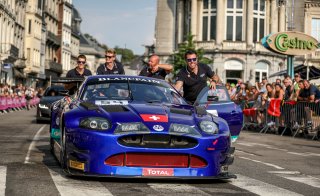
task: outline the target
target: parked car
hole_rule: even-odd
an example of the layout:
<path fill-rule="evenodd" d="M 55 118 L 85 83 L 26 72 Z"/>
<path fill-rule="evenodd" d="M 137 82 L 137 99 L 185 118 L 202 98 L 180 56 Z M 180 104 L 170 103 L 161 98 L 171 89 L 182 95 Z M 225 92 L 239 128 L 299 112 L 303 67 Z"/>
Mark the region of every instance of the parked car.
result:
<path fill-rule="evenodd" d="M 237 177 L 228 171 L 228 166 L 233 163 L 235 148 L 231 146 L 231 134 L 227 122 L 221 118 L 208 114 L 203 106 L 197 106 L 189 105 L 172 86 L 165 81 L 146 77 L 134 76 L 104 75 L 90 76 L 85 79 L 72 99 L 66 97 L 56 102 L 52 106 L 50 128 L 50 140 L 51 150 L 61 164 L 64 171 L 71 175 L 109 177 L 139 177 L 152 178 L 156 177 L 175 178 L 227 179 Z"/>
<path fill-rule="evenodd" d="M 222 118 L 228 123 L 230 131 L 232 135 L 232 141 L 236 141 L 239 136 L 243 123 L 243 113 L 241 107 L 233 102 L 230 98 L 228 91 L 225 87 L 221 85 L 217 85 L 215 91 L 210 90 L 209 87 L 205 87 L 199 94 L 195 103 L 205 107 L 207 111 L 208 112 L 215 116 L 218 116 Z"/>
<path fill-rule="evenodd" d="M 44 96 L 41 96 L 39 104 L 38 103 L 37 108 L 36 121 L 39 122 L 50 121 L 51 112 L 50 108 L 53 102 L 63 98 L 63 97 L 60 93 L 61 91 L 65 91 L 64 86 L 60 85 L 52 85 L 54 86 L 47 87 L 43 95 Z"/>

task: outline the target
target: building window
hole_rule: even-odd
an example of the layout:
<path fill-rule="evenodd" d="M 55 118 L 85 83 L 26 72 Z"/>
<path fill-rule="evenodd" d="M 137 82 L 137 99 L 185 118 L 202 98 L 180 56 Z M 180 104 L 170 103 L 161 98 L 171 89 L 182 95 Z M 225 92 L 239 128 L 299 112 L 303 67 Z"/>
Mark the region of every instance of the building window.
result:
<path fill-rule="evenodd" d="M 226 19 L 227 23 L 226 28 L 226 40 L 233 41 L 243 41 L 243 0 L 228 0 L 227 3 L 227 8 Z"/>
<path fill-rule="evenodd" d="M 28 34 L 31 34 L 31 30 L 32 20 L 29 19 L 28 22 Z"/>
<path fill-rule="evenodd" d="M 204 0 L 203 3 L 203 16 L 202 20 L 203 24 L 202 35 L 202 39 L 203 41 L 214 40 L 216 39 L 216 23 L 217 5 L 217 1 L 215 0 Z"/>
<path fill-rule="evenodd" d="M 253 24 L 253 42 L 259 42 L 265 35 L 265 2 L 266 4 L 265 0 L 254 0 L 253 9 L 253 15 L 254 19 Z"/>
<path fill-rule="evenodd" d="M 261 62 L 257 62 L 255 65 L 255 82 L 261 82 L 263 77 L 267 77 L 268 75 L 268 67 L 269 67 L 267 63 L 263 62 L 259 61 Z"/>
<path fill-rule="evenodd" d="M 320 18 L 312 18 L 312 22 L 311 33 L 312 36 L 319 41 L 320 41 Z"/>

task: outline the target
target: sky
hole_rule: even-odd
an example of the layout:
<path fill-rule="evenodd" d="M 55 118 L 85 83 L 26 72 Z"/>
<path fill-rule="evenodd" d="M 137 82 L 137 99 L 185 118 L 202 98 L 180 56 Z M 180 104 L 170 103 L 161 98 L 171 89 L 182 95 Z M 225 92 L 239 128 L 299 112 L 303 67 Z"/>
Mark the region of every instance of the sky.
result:
<path fill-rule="evenodd" d="M 156 0 L 73 0 L 73 5 L 79 12 L 82 18 L 81 27 L 81 32 L 90 34 L 100 43 L 112 48 L 116 46 L 133 50 L 134 54 L 140 55 L 144 53 L 144 45 L 149 45 L 153 44 L 155 27 L 156 7 Z"/>

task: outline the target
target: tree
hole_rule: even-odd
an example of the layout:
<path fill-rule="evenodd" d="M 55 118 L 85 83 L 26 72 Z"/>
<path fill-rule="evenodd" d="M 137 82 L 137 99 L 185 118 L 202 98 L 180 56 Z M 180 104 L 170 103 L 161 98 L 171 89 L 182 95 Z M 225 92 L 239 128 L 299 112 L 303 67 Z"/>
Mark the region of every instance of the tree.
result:
<path fill-rule="evenodd" d="M 179 45 L 177 51 L 171 55 L 171 62 L 174 66 L 174 69 L 173 74 L 176 75 L 179 71 L 180 69 L 185 67 L 186 65 L 185 56 L 184 56 L 186 51 L 191 50 L 193 50 L 197 52 L 197 54 L 198 62 L 206 64 L 210 64 L 214 61 L 211 59 L 207 58 L 202 55 L 204 55 L 204 51 L 203 48 L 196 49 L 196 47 L 193 39 L 194 37 L 194 35 L 188 34 L 187 36 L 187 40 Z"/>
<path fill-rule="evenodd" d="M 118 46 L 114 46 L 116 47 L 114 48 L 117 54 L 121 54 L 122 56 L 122 62 L 123 64 L 127 64 L 132 61 L 135 57 L 135 56 L 132 50 L 125 48 L 119 48 Z"/>

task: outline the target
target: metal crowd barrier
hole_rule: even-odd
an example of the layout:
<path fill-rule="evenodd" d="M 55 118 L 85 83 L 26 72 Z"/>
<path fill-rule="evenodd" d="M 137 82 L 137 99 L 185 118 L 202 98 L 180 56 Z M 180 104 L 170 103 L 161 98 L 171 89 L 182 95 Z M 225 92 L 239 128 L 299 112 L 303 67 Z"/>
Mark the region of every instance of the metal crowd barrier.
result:
<path fill-rule="evenodd" d="M 243 128 L 248 130 L 255 129 L 262 133 L 267 133 L 268 131 L 272 131 L 281 135 L 282 136 L 286 133 L 290 133 L 294 137 L 299 134 L 304 136 L 313 135 L 312 139 L 319 139 L 320 133 L 320 102 L 316 103 L 302 102 L 297 102 L 293 101 L 283 102 L 281 100 L 271 99 L 271 101 L 266 104 L 264 108 L 248 108 L 243 110 L 244 118 Z M 259 124 L 257 120 L 259 115 L 263 121 Z M 282 129 L 281 131 L 280 126 Z"/>
<path fill-rule="evenodd" d="M 13 97 L 9 96 L 0 96 L 0 110 L 1 112 L 10 110 L 14 109 L 25 108 L 27 105 L 27 101 L 24 96 L 22 97 L 17 96 Z M 38 104 L 40 101 L 41 100 L 37 97 L 35 97 L 30 100 L 29 101 L 30 106 L 34 106 Z"/>

